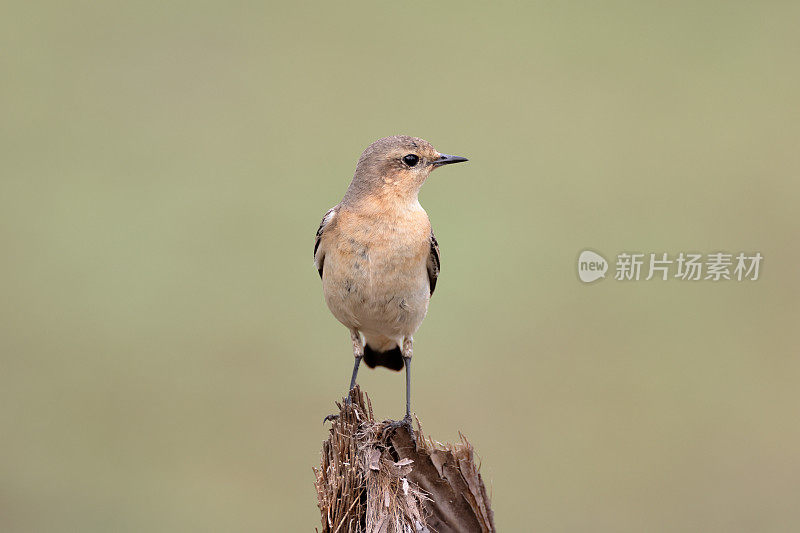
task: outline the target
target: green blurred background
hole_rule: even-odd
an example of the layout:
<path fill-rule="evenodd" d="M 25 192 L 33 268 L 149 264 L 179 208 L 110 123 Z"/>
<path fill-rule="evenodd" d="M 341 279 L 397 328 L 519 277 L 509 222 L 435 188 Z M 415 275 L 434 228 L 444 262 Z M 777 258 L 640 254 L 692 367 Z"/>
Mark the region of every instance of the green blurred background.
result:
<path fill-rule="evenodd" d="M 312 261 L 313 235 L 324 212 L 341 199 L 362 149 L 378 137 L 401 133 L 428 138 L 440 151 L 468 156 L 470 163 L 436 171 L 420 194 L 441 245 L 443 271 L 427 319 L 416 336 L 413 407 L 429 435 L 453 441 L 462 430 L 478 449 L 501 531 L 718 532 L 795 531 L 800 523 L 800 361 L 797 350 L 800 174 L 800 6 L 795 3 L 673 3 L 656 8 L 638 3 L 384 3 L 299 5 L 231 2 L 14 2 L 0 19 L 0 151 L 0 280 L 0 530 L 5 531 L 312 531 L 318 522 L 312 470 L 327 430 L 320 422 L 344 393 L 352 363 L 348 332 L 328 313 Z M 587 246 L 612 258 L 619 252 L 761 252 L 765 259 L 758 282 L 578 282 L 575 262 Z M 380 417 L 400 417 L 403 409 L 403 376 L 381 369 L 360 375 Z"/>

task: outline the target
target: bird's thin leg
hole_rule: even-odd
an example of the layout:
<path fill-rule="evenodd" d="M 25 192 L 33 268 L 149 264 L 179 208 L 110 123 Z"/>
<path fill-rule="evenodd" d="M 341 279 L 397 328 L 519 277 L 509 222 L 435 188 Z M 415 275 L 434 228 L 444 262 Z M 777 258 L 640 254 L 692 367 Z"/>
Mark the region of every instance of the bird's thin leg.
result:
<path fill-rule="evenodd" d="M 349 393 L 355 385 L 359 367 L 364 354 L 364 345 L 361 339 L 360 332 L 356 329 L 351 329 L 351 338 L 353 346 L 353 351 L 355 360 L 350 385 L 345 400 L 345 405 L 349 405 L 351 402 Z M 340 414 L 332 414 L 326 416 L 323 420 L 323 422 L 334 420 L 338 418 Z"/>
<path fill-rule="evenodd" d="M 413 353 L 413 338 L 409 337 L 404 339 L 401 352 L 403 357 L 405 367 L 406 379 L 406 410 L 405 419 L 409 421 L 411 420 L 410 409 L 411 379 L 410 372 L 411 361 Z"/>
<path fill-rule="evenodd" d="M 356 329 L 351 329 L 351 338 L 353 345 L 354 360 L 354 365 L 348 393 L 355 385 L 360 364 L 364 354 L 364 346 L 359 331 Z"/>

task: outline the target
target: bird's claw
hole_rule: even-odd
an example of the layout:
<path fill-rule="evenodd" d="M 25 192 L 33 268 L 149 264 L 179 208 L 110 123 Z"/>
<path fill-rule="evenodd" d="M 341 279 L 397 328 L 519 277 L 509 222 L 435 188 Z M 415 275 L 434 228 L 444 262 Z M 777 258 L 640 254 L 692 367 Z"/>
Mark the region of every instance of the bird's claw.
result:
<path fill-rule="evenodd" d="M 341 416 L 338 414 L 331 414 L 326 416 L 323 420 L 323 424 L 326 422 L 338 419 Z M 348 395 L 344 399 L 344 406 L 348 407 L 353 405 L 353 401 L 352 401 L 348 391 Z M 342 407 L 337 401 L 337 406 Z"/>
<path fill-rule="evenodd" d="M 401 428 L 406 428 L 409 434 L 413 436 L 414 434 L 412 419 L 410 415 L 406 415 L 403 419 L 394 421 L 388 421 L 385 425 L 385 430 L 395 430 Z"/>

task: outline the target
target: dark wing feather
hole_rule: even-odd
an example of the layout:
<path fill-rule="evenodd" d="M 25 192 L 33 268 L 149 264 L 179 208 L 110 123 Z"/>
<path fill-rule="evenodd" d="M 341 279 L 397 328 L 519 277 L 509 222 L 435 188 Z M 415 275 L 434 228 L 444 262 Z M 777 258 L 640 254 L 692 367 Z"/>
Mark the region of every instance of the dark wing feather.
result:
<path fill-rule="evenodd" d="M 319 249 L 323 234 L 326 228 L 334 217 L 335 216 L 336 206 L 327 211 L 321 222 L 319 227 L 316 233 L 314 249 L 314 261 L 319 273 L 320 278 L 322 279 L 324 263 L 324 254 Z"/>
<path fill-rule="evenodd" d="M 440 270 L 440 255 L 438 243 L 431 229 L 430 238 L 430 251 L 427 263 L 427 270 L 430 287 L 430 295 L 432 295 L 435 289 Z"/>

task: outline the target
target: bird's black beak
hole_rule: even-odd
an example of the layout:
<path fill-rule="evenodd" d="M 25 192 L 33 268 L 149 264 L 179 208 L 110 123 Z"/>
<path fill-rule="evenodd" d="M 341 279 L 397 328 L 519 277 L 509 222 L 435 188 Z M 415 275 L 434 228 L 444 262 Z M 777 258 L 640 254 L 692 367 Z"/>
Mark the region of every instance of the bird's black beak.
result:
<path fill-rule="evenodd" d="M 450 164 L 469 161 L 464 157 L 452 155 L 445 154 L 441 154 L 438 160 L 433 161 L 434 168 L 445 165 Z"/>

